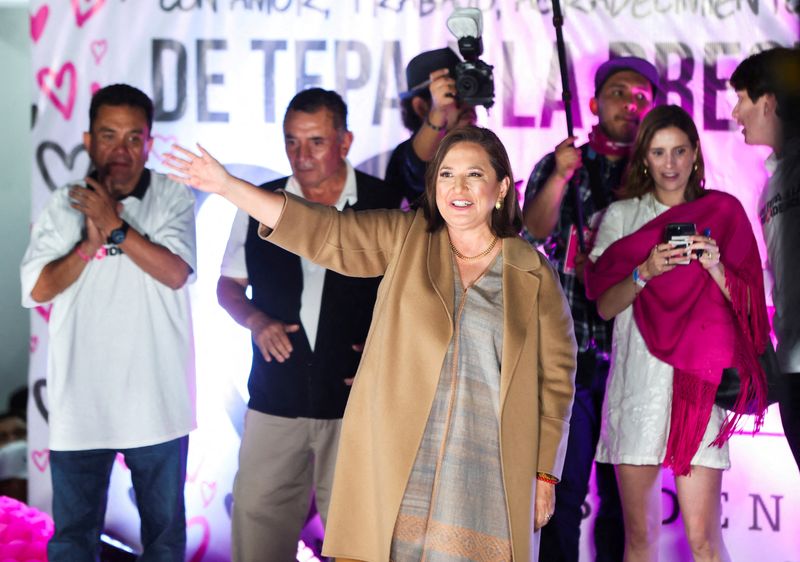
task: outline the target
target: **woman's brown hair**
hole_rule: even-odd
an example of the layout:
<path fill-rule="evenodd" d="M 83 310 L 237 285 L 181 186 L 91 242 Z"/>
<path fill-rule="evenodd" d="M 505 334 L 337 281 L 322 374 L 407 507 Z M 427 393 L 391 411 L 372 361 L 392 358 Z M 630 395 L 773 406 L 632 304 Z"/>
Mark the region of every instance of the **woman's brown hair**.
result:
<path fill-rule="evenodd" d="M 654 107 L 645 117 L 639 127 L 638 132 L 622 186 L 618 194 L 620 199 L 624 199 L 641 197 L 655 189 L 655 184 L 651 175 L 647 172 L 646 157 L 654 136 L 658 132 L 666 128 L 675 127 L 684 132 L 687 136 L 693 149 L 697 151 L 694 167 L 690 175 L 684 195 L 687 202 L 698 198 L 704 194 L 705 179 L 704 174 L 704 162 L 697 129 L 689 114 L 679 106 L 672 105 Z"/>
<path fill-rule="evenodd" d="M 513 237 L 518 235 L 522 227 L 522 222 L 513 175 L 508 155 L 502 143 L 495 133 L 488 129 L 469 125 L 457 128 L 446 135 L 440 144 L 433 160 L 428 163 L 425 176 L 425 195 L 422 206 L 428 225 L 428 232 L 438 231 L 445 223 L 436 204 L 436 183 L 439 169 L 447 153 L 455 146 L 461 143 L 472 143 L 480 146 L 486 153 L 499 182 L 508 177 L 509 187 L 504 197 L 501 210 L 494 208 L 491 214 L 490 230 L 499 237 Z"/>

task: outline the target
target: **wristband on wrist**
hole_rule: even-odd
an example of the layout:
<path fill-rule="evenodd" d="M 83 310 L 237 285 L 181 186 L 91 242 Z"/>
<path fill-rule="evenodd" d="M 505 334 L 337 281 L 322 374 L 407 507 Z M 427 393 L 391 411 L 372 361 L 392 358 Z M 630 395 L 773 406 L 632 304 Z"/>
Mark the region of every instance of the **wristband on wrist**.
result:
<path fill-rule="evenodd" d="M 555 485 L 559 483 L 559 479 L 552 475 L 544 472 L 537 472 L 537 480 L 551 484 Z"/>
<path fill-rule="evenodd" d="M 430 121 L 429 116 L 426 116 L 425 120 L 425 124 L 435 131 L 439 132 L 444 131 L 446 131 L 446 122 L 444 125 L 440 126 L 435 125 Z"/>
<path fill-rule="evenodd" d="M 640 275 L 639 267 L 637 266 L 633 271 L 632 276 L 634 282 L 641 290 L 646 286 L 647 280 Z"/>
<path fill-rule="evenodd" d="M 79 245 L 75 247 L 75 252 L 81 260 L 85 263 L 88 263 L 94 258 L 82 252 Z"/>

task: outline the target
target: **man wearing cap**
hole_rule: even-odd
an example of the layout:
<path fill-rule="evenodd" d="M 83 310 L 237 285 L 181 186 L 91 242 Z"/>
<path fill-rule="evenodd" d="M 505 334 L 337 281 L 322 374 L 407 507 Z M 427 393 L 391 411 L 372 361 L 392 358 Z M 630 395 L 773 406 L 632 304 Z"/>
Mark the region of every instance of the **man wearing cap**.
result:
<path fill-rule="evenodd" d="M 528 181 L 524 207 L 524 221 L 527 238 L 535 245 L 542 244 L 547 255 L 559 272 L 562 285 L 570 303 L 579 349 L 577 359 L 576 387 L 564 473 L 556 489 L 556 509 L 550 522 L 542 531 L 539 559 L 551 562 L 578 562 L 582 504 L 585 499 L 600 428 L 601 410 L 608 371 L 612 324 L 601 319 L 594 303 L 587 300 L 582 281 L 585 258 L 590 249 L 592 235 L 591 226 L 597 224 L 601 213 L 613 200 L 641 119 L 651 107 L 658 82 L 658 74 L 653 64 L 636 57 L 619 57 L 603 63 L 595 73 L 595 94 L 588 107 L 599 119 L 589 135 L 589 142 L 578 148 L 574 148 L 575 136 L 567 138 L 537 163 Z M 623 560 L 624 540 L 621 508 L 612 465 L 597 463 L 596 468 L 597 487 L 600 500 L 594 534 L 598 562 Z M 578 231 L 578 223 L 583 223 L 582 238 Z"/>
<path fill-rule="evenodd" d="M 411 204 L 424 192 L 424 176 L 427 162 L 432 159 L 442 139 L 447 132 L 458 126 L 475 123 L 476 115 L 474 107 L 460 103 L 456 97 L 455 80 L 451 77 L 453 68 L 462 61 L 449 47 L 421 53 L 411 60 L 406 69 L 407 91 L 400 94 L 403 123 L 414 135 L 396 147 L 387 166 L 385 181 L 398 190 Z"/>

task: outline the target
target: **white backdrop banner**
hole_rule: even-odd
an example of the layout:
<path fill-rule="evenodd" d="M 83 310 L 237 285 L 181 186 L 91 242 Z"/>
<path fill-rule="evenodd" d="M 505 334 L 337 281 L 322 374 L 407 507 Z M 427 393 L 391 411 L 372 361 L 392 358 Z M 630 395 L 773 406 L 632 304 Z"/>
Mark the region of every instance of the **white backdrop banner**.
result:
<path fill-rule="evenodd" d="M 148 93 L 157 105 L 150 165 L 159 170 L 163 153 L 176 141 L 189 146 L 198 141 L 240 175 L 259 182 L 290 171 L 283 149 L 281 124 L 285 106 L 298 89 L 315 86 L 338 90 L 350 107 L 349 125 L 356 138 L 349 157 L 356 166 L 382 176 L 390 150 L 409 135 L 401 123 L 396 93 L 405 89 L 404 66 L 418 52 L 456 43 L 444 24 L 455 7 L 478 7 L 484 15 L 484 60 L 495 67 L 496 103 L 489 113 L 480 110 L 480 122 L 498 132 L 507 146 L 517 179 L 526 179 L 535 163 L 567 135 L 549 0 L 459 1 L 421 0 L 31 0 L 30 31 L 33 50 L 33 220 L 55 187 L 84 176 L 90 164 L 80 138 L 87 128 L 90 96 L 98 87 L 117 82 L 129 83 Z M 575 125 L 581 143 L 595 121 L 588 108 L 595 68 L 612 54 L 639 54 L 656 64 L 663 84 L 656 101 L 679 104 L 693 116 L 699 128 L 709 171 L 708 186 L 736 194 L 755 221 L 757 195 L 764 182 L 763 151 L 746 147 L 730 115 L 733 96 L 725 84 L 736 64 L 748 54 L 767 47 L 798 42 L 798 0 L 567 0 L 563 6 Z M 215 293 L 220 261 L 234 211 L 225 201 L 197 194 L 198 280 L 192 288 L 197 358 L 199 428 L 191 437 L 186 491 L 189 531 L 188 561 L 229 559 L 231 491 L 247 396 L 246 383 L 250 359 L 248 336 L 217 306 Z M 775 410 L 759 437 L 736 436 L 731 443 L 732 468 L 723 479 L 724 538 L 735 560 L 800 561 L 800 478 L 792 462 Z M 32 505 L 50 510 L 46 380 L 48 306 L 33 311 L 30 372 L 30 495 Z M 138 522 L 127 469 L 121 461 L 114 469 L 107 519 L 109 531 L 133 545 L 138 543 Z M 663 558 L 670 561 L 689 559 L 671 478 L 665 472 Z M 583 560 L 591 559 L 590 533 L 595 499 L 590 496 L 585 506 Z"/>

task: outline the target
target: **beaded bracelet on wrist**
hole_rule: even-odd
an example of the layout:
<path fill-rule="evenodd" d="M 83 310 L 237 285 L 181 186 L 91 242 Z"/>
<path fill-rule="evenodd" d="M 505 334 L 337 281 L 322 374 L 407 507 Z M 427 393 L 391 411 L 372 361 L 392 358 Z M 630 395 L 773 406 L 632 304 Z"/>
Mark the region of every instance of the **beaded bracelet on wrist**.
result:
<path fill-rule="evenodd" d="M 430 120 L 428 116 L 426 116 L 425 120 L 425 124 L 429 127 L 435 131 L 440 132 L 445 131 L 446 133 L 446 122 L 444 125 L 440 126 L 434 125 Z"/>
<path fill-rule="evenodd" d="M 544 472 L 537 472 L 537 480 L 551 484 L 559 484 L 559 479 L 552 475 Z"/>
<path fill-rule="evenodd" d="M 75 248 L 75 252 L 81 260 L 85 263 L 89 263 L 93 258 L 93 256 L 90 256 L 81 251 L 80 246 L 76 246 Z"/>

